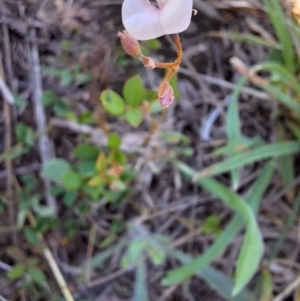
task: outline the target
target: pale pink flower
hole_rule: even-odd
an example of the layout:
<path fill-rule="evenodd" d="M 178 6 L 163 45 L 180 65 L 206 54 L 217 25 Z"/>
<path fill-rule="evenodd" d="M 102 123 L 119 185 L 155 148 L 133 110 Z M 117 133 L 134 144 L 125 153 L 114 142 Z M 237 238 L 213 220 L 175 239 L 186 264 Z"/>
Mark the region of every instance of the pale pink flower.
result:
<path fill-rule="evenodd" d="M 138 40 L 147 40 L 159 37 L 168 34 L 173 34 L 181 32 L 187 29 L 191 21 L 193 0 L 156 0 L 158 4 L 158 8 L 153 5 L 147 0 L 124 0 L 122 8 L 122 16 L 123 24 L 125 28 L 131 36 Z"/>

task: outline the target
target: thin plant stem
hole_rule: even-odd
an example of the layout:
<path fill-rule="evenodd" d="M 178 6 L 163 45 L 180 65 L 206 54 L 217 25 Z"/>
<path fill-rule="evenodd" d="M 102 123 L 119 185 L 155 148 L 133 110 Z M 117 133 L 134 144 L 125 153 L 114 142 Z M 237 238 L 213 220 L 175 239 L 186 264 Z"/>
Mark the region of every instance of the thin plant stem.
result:
<path fill-rule="evenodd" d="M 176 46 L 177 52 L 177 57 L 175 61 L 166 63 L 164 62 L 155 62 L 155 67 L 157 68 L 168 69 L 172 69 L 176 70 L 172 75 L 177 71 L 182 60 L 182 53 L 183 55 L 179 34 L 174 34 L 173 37 Z M 141 59 L 143 63 L 146 67 L 150 60 L 150 58 L 145 56 L 142 56 Z"/>

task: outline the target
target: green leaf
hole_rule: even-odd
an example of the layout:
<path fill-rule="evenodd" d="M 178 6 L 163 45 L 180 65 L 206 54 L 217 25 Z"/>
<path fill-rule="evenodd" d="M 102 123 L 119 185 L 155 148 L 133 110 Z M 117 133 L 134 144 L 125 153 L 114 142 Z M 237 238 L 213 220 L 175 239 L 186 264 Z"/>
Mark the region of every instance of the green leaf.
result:
<path fill-rule="evenodd" d="M 75 78 L 77 86 L 78 85 L 82 85 L 87 83 L 91 81 L 93 77 L 92 76 L 91 74 L 83 73 L 80 73 L 76 74 Z"/>
<path fill-rule="evenodd" d="M 123 191 L 127 189 L 127 187 L 126 183 L 122 182 L 124 181 L 118 180 L 113 180 L 111 183 L 111 189 L 114 190 L 119 191 Z"/>
<path fill-rule="evenodd" d="M 204 222 L 202 226 L 202 229 L 203 233 L 208 234 L 215 233 L 219 231 L 220 221 L 220 220 L 217 216 L 213 215 L 212 215 L 208 217 L 207 217 Z"/>
<path fill-rule="evenodd" d="M 128 242 L 128 240 L 119 240 L 121 241 L 117 243 L 110 248 L 107 249 L 97 254 L 91 258 L 91 263 L 90 261 L 91 269 L 93 270 L 98 267 L 99 267 L 103 266 L 104 262 L 111 256 L 117 252 L 118 252 L 126 246 Z"/>
<path fill-rule="evenodd" d="M 140 260 L 143 254 L 143 252 L 147 247 L 148 243 L 147 239 L 143 238 L 140 238 L 130 243 L 126 252 L 122 258 L 121 262 L 121 266 L 124 268 L 125 268 L 135 263 L 139 260 Z"/>
<path fill-rule="evenodd" d="M 164 263 L 166 255 L 164 250 L 157 245 L 153 244 L 150 244 L 148 248 L 148 253 L 151 260 L 154 265 L 158 266 Z"/>
<path fill-rule="evenodd" d="M 114 151 L 113 149 L 109 155 L 109 159 L 108 159 L 110 163 L 116 163 L 116 162 L 121 164 L 125 164 L 127 162 L 127 158 L 125 154 L 123 153 L 124 152 L 118 149 L 114 149 Z"/>
<path fill-rule="evenodd" d="M 287 142 L 281 142 L 274 144 L 261 146 L 247 152 L 240 154 L 238 154 L 228 159 L 218 163 L 212 165 L 204 169 L 195 175 L 194 180 L 198 179 L 202 177 L 211 176 L 217 175 L 231 170 L 238 167 L 266 159 L 270 158 L 274 158 L 282 156 L 287 155 L 298 153 L 300 149 L 300 145 L 298 141 L 291 141 Z"/>
<path fill-rule="evenodd" d="M 70 206 L 75 204 L 77 196 L 77 193 L 74 191 L 68 191 L 64 194 L 63 199 L 63 201 L 65 205 Z"/>
<path fill-rule="evenodd" d="M 66 161 L 63 159 L 56 158 L 46 162 L 46 163 L 43 167 L 43 175 L 47 177 L 49 179 L 57 182 L 58 181 L 62 180 L 63 177 L 65 173 L 67 173 L 71 168 L 70 164 Z"/>
<path fill-rule="evenodd" d="M 132 126 L 134 127 L 138 127 L 142 121 L 143 117 L 143 114 L 141 110 L 134 108 L 130 109 L 129 109 L 126 111 L 124 116 L 126 121 Z"/>
<path fill-rule="evenodd" d="M 14 280 L 15 280 L 21 277 L 25 274 L 26 270 L 26 267 L 24 265 L 20 264 L 16 264 L 8 273 L 8 275 L 7 273 L 9 279 Z"/>
<path fill-rule="evenodd" d="M 27 241 L 32 244 L 35 245 L 39 245 L 40 243 L 39 239 L 38 239 L 36 234 L 33 230 L 33 229 L 27 227 L 26 229 L 25 227 L 24 233 Z"/>
<path fill-rule="evenodd" d="M 124 106 L 124 101 L 119 94 L 118 94 L 112 90 L 108 89 L 101 93 L 100 98 L 101 102 L 104 107 L 110 114 L 115 115 L 120 115 L 123 113 L 125 105 Z"/>
<path fill-rule="evenodd" d="M 82 181 L 80 176 L 77 172 L 73 171 L 68 171 L 63 177 L 63 183 L 66 188 L 73 191 L 79 190 L 82 184 Z"/>
<path fill-rule="evenodd" d="M 69 107 L 67 103 L 66 102 L 61 100 L 61 101 L 56 102 L 53 107 L 53 110 L 56 115 L 60 117 L 66 117 L 66 116 L 68 112 Z"/>
<path fill-rule="evenodd" d="M 94 160 L 97 158 L 99 151 L 99 150 L 96 146 L 88 144 L 84 145 L 80 145 L 75 148 L 74 153 L 75 156 L 80 159 L 93 160 Z"/>
<path fill-rule="evenodd" d="M 15 106 L 23 111 L 27 106 L 28 104 L 28 100 L 24 97 L 18 94 L 13 94 L 15 101 Z"/>
<path fill-rule="evenodd" d="M 92 187 L 99 187 L 101 183 L 102 185 L 103 181 L 103 177 L 102 176 L 97 174 L 98 175 L 96 175 L 89 180 L 87 184 Z"/>
<path fill-rule="evenodd" d="M 44 106 L 47 107 L 48 107 L 55 103 L 58 97 L 53 91 L 45 91 L 42 96 L 42 99 L 41 100 Z"/>
<path fill-rule="evenodd" d="M 126 103 L 127 104 L 131 106 L 136 107 L 140 105 L 145 99 L 145 96 L 146 92 L 142 81 L 140 76 L 138 75 L 131 77 L 125 84 L 123 89 L 123 93 Z"/>
<path fill-rule="evenodd" d="M 74 76 L 72 72 L 68 70 L 62 70 L 60 74 L 60 82 L 63 87 L 65 87 L 71 85 L 72 82 L 74 78 Z"/>
<path fill-rule="evenodd" d="M 79 122 L 82 123 L 89 124 L 93 124 L 94 121 L 92 112 L 84 112 L 80 114 L 79 117 Z"/>
<path fill-rule="evenodd" d="M 106 168 L 108 164 L 108 160 L 105 154 L 104 153 L 100 153 L 97 158 L 95 163 L 95 167 L 97 171 L 104 171 Z"/>
<path fill-rule="evenodd" d="M 61 77 L 62 70 L 56 68 L 46 67 L 42 67 L 41 69 L 44 74 L 54 77 L 59 78 Z"/>
<path fill-rule="evenodd" d="M 157 49 L 161 48 L 161 42 L 157 39 L 150 39 L 152 40 L 143 41 L 144 44 L 145 42 L 145 46 L 147 46 L 152 49 L 155 50 L 159 50 Z"/>
<path fill-rule="evenodd" d="M 108 147 L 112 148 L 116 148 L 116 149 L 120 147 L 122 140 L 121 142 L 121 137 L 119 135 L 115 133 L 111 133 L 110 135 L 109 133 L 108 140 Z"/>
<path fill-rule="evenodd" d="M 18 123 L 16 127 L 16 134 L 18 142 L 26 146 L 28 146 L 30 147 L 34 145 L 34 139 L 35 141 L 34 133 L 33 129 L 25 124 L 23 123 Z"/>
<path fill-rule="evenodd" d="M 86 162 L 79 163 L 77 166 L 78 171 L 81 176 L 84 177 L 89 177 L 94 175 L 96 171 L 95 164 L 95 162 L 93 161 L 84 161 Z"/>
<path fill-rule="evenodd" d="M 45 274 L 40 269 L 36 267 L 31 267 L 29 268 L 28 269 L 28 273 L 31 277 L 36 283 L 41 284 L 45 282 L 46 280 Z"/>

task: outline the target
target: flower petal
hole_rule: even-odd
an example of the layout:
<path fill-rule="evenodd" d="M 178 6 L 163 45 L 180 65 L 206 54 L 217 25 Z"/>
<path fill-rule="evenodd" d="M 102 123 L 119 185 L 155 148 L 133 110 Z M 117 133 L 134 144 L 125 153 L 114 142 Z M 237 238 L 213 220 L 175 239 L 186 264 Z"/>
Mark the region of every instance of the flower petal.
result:
<path fill-rule="evenodd" d="M 173 34 L 181 32 L 187 29 L 191 21 L 193 4 L 193 0 L 168 0 L 161 10 L 159 20 L 164 34 Z"/>
<path fill-rule="evenodd" d="M 122 18 L 123 24 L 128 33 L 133 37 L 138 40 L 147 40 L 155 38 L 164 35 L 162 28 L 159 21 L 160 10 L 154 6 L 147 0 L 124 0 L 122 7 Z"/>

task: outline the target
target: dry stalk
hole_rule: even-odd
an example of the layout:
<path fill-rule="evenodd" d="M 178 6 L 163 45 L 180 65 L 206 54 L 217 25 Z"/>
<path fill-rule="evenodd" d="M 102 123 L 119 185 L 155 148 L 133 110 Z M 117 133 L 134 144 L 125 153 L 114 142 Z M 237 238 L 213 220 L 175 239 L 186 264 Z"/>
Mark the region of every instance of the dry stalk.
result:
<path fill-rule="evenodd" d="M 34 28 L 30 32 L 30 43 L 29 55 L 31 66 L 31 72 L 32 76 L 31 78 L 33 90 L 33 95 L 32 95 L 35 111 L 35 117 L 37 125 L 37 130 L 40 134 L 38 142 L 38 147 L 42 165 L 53 158 L 53 154 L 51 148 L 50 140 L 45 130 L 47 126 L 45 111 L 43 106 L 41 102 L 42 93 L 43 93 L 42 87 L 42 83 L 40 67 L 39 56 L 38 50 L 36 42 L 36 34 Z M 56 214 L 57 206 L 55 198 L 50 194 L 51 185 L 49 179 L 43 178 L 45 190 L 47 205 L 51 207 Z"/>
<path fill-rule="evenodd" d="M 67 301 L 75 301 L 60 270 L 58 266 L 52 253 L 45 243 L 44 239 L 41 233 L 40 235 L 39 233 L 38 237 L 43 246 L 43 254 L 50 267 L 51 270 L 66 300 Z M 32 213 L 28 211 L 28 219 L 31 225 L 34 227 L 36 223 L 35 219 Z"/>
<path fill-rule="evenodd" d="M 5 128 L 5 152 L 8 153 L 11 151 L 12 139 L 11 115 L 11 111 L 8 99 L 3 92 L 3 96 L 5 100 L 3 105 Z M 12 197 L 12 187 L 13 171 L 12 160 L 5 160 L 6 180 L 6 189 L 7 197 Z M 9 202 L 8 208 L 9 212 L 9 215 L 11 226 L 15 226 L 15 203 L 12 198 Z M 2 57 L 0 53 L 0 78 L 3 82 L 5 87 L 5 79 L 6 81 L 4 70 L 2 63 Z M 16 247 L 18 243 L 16 231 L 12 231 L 12 236 L 13 243 Z"/>

